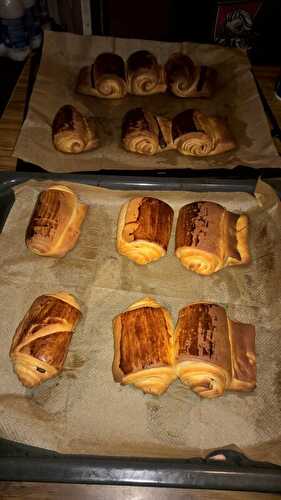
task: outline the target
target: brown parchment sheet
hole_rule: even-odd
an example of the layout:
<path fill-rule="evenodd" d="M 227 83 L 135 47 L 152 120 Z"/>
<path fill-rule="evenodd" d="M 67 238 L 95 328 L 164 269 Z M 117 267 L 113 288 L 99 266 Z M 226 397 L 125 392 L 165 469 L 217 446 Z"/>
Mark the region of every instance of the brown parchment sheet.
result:
<path fill-rule="evenodd" d="M 103 37 L 87 37 L 66 33 L 45 32 L 42 60 L 30 101 L 28 114 L 23 126 L 14 152 L 14 156 L 38 165 L 51 172 L 93 171 L 103 169 L 143 170 L 181 168 L 232 168 L 238 165 L 247 165 L 255 168 L 264 167 L 281 167 L 281 159 L 272 140 L 267 120 L 250 69 L 250 65 L 246 55 L 241 49 L 231 49 L 213 45 L 187 43 L 173 43 Z M 91 65 L 98 54 L 107 51 L 119 53 L 125 60 L 134 50 L 146 49 L 154 53 L 160 63 L 165 63 L 170 54 L 176 51 L 181 51 L 190 55 L 196 64 L 205 64 L 213 67 L 219 72 L 216 91 L 212 99 L 181 99 L 167 93 L 144 97 L 130 96 L 117 100 L 109 100 L 80 95 L 75 92 L 76 83 L 79 71 L 82 66 Z M 224 154 L 202 159 L 184 156 L 175 151 L 168 151 L 151 157 L 147 157 L 125 151 L 120 143 L 122 118 L 128 110 L 138 106 L 143 107 L 155 113 L 171 118 L 183 110 L 192 108 L 199 109 L 207 113 L 225 117 L 237 143 L 237 149 Z M 66 155 L 55 150 L 52 144 L 51 127 L 54 116 L 60 107 L 66 104 L 72 104 L 88 117 L 95 116 L 101 145 L 97 150 L 75 155 Z"/>
<path fill-rule="evenodd" d="M 0 236 L 1 258 L 0 265 L 1 301 L 0 358 L 1 374 L 0 397 L 0 433 L 2 437 L 61 452 L 164 457 L 188 457 L 205 453 L 209 449 L 230 445 L 238 447 L 251 457 L 281 464 L 280 360 L 281 356 L 281 210 L 277 195 L 267 184 L 259 181 L 255 195 L 242 193 L 149 192 L 150 196 L 155 196 L 169 203 L 175 211 L 173 230 L 167 256 L 146 266 L 139 266 L 118 254 L 115 248 L 116 223 L 120 208 L 129 198 L 143 192 L 118 191 L 77 184 L 67 183 L 90 208 L 78 243 L 75 248 L 62 259 L 43 257 L 33 254 L 25 247 L 24 239 L 26 227 L 39 192 L 55 183 L 30 181 L 15 188 L 16 200 Z M 153 297 L 171 312 L 175 324 L 180 308 L 189 303 L 202 300 L 224 304 L 231 318 L 255 324 L 256 330 L 257 366 L 257 389 L 250 393 L 227 392 L 223 397 L 212 400 L 201 399 L 177 381 L 160 397 L 146 395 L 131 386 L 121 386 L 113 381 L 111 368 L 113 356 L 112 318 L 135 301 L 147 295 Z M 63 374 L 32 390 L 23 387 L 14 373 L 8 356 L 11 340 L 18 324 L 33 301 L 39 295 L 63 290 L 73 293 L 81 305 L 83 317 L 73 336 Z M 248 213 L 250 220 L 250 243 L 252 262 L 249 266 L 227 268 L 209 277 L 201 276 L 185 269 L 173 254 L 176 219 L 180 206 L 196 200 L 216 201 L 232 211 Z"/>

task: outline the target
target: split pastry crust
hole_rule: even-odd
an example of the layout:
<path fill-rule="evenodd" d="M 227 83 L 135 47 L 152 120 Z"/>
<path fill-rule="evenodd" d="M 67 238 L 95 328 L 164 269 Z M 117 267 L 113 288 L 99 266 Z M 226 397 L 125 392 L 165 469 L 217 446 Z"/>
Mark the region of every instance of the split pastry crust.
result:
<path fill-rule="evenodd" d="M 129 151 L 145 155 L 154 155 L 158 153 L 173 149 L 184 155 L 189 156 L 203 157 L 225 153 L 235 148 L 236 144 L 233 138 L 226 122 L 224 118 L 213 116 L 208 116 L 200 111 L 189 109 L 184 111 L 177 115 L 171 120 L 154 114 L 141 108 L 136 108 L 128 111 L 123 118 L 122 125 L 122 133 L 121 138 L 124 148 Z"/>
<path fill-rule="evenodd" d="M 125 149 L 131 152 L 147 155 L 153 155 L 159 152 L 169 149 L 173 149 L 171 130 L 171 123 L 167 118 L 154 115 L 150 111 L 146 111 L 141 108 L 135 108 L 127 112 L 123 119 L 122 126 L 122 142 Z"/>
<path fill-rule="evenodd" d="M 56 376 L 63 370 L 63 366 L 67 355 L 69 346 L 75 327 L 81 316 L 79 304 L 73 296 L 65 292 L 58 292 L 58 293 L 42 295 L 35 300 L 19 325 L 13 338 L 10 352 L 10 356 L 14 370 L 22 384 L 30 388 L 37 386 L 47 380 Z"/>
<path fill-rule="evenodd" d="M 189 156 L 197 156 L 201 157 L 222 154 L 235 148 L 236 144 L 232 136 L 226 121 L 222 118 L 215 116 L 208 116 L 200 111 L 192 109 L 188 109 L 175 116 L 172 121 L 172 139 L 175 146 L 181 154 Z"/>

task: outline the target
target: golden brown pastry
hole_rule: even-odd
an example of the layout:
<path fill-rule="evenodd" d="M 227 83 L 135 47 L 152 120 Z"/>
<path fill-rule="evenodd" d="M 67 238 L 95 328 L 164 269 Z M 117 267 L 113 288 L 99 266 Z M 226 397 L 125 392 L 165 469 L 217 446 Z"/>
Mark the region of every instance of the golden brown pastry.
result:
<path fill-rule="evenodd" d="M 86 95 L 90 95 L 102 98 L 113 99 L 123 98 L 127 94 L 126 71 L 125 64 L 121 56 L 113 53 L 103 53 L 98 55 L 93 65 L 84 67 L 80 71 L 77 84 L 76 91 Z"/>
<path fill-rule="evenodd" d="M 125 148 L 129 151 L 145 155 L 153 155 L 167 149 L 171 149 L 172 145 L 171 127 L 171 123 L 168 119 L 154 115 L 150 112 L 146 111 L 141 108 L 136 108 L 127 112 L 123 119 L 122 126 L 122 142 Z"/>
<path fill-rule="evenodd" d="M 26 231 L 26 245 L 32 252 L 44 256 L 62 257 L 75 246 L 80 234 L 80 228 L 87 212 L 88 206 L 79 202 L 77 195 L 70 189 L 64 186 L 56 185 L 40 193 Z"/>
<path fill-rule="evenodd" d="M 223 307 L 212 303 L 196 303 L 188 305 L 180 311 L 175 331 L 174 330 L 169 312 L 152 299 L 147 297 L 129 307 L 128 310 L 118 315 L 113 322 L 114 344 L 113 377 L 115 381 L 125 384 L 132 384 L 146 392 L 158 395 L 162 394 L 176 377 L 185 385 L 200 396 L 206 398 L 213 398 L 223 395 L 226 390 L 247 391 L 254 390 L 256 382 L 255 330 L 254 326 L 229 319 Z"/>
<path fill-rule="evenodd" d="M 175 253 L 185 267 L 202 275 L 209 275 L 227 266 L 247 264 L 251 261 L 248 245 L 248 231 L 249 223 L 247 215 L 243 214 L 239 215 L 228 211 L 224 208 L 216 203 L 204 201 L 200 201 L 183 206 L 180 210 L 177 222 L 176 231 L 176 238 Z"/>
<path fill-rule="evenodd" d="M 255 329 L 253 325 L 240 323 L 229 319 L 228 321 L 232 358 L 232 378 L 230 386 L 230 389 L 240 391 L 252 391 L 256 386 L 256 364 L 255 341 Z"/>
<path fill-rule="evenodd" d="M 52 138 L 54 147 L 60 152 L 65 153 L 77 154 L 86 151 L 92 150 L 97 148 L 98 142 L 95 123 L 93 118 L 87 119 L 74 107 L 70 105 L 63 105 L 56 114 L 52 126 Z"/>
<path fill-rule="evenodd" d="M 138 264 L 142 265 L 157 260 L 166 254 L 171 233 L 173 218 L 173 209 L 166 203 L 158 199 L 150 197 L 137 197 L 124 204 L 120 212 L 117 231 L 117 248 L 120 254 L 126 256 Z"/>
<path fill-rule="evenodd" d="M 235 142 L 224 119 L 212 116 L 208 116 L 197 110 L 189 109 L 175 116 L 172 121 L 172 139 L 175 146 L 182 155 L 201 156 L 199 157 L 221 154 L 236 148 Z"/>
<path fill-rule="evenodd" d="M 232 370 L 231 359 L 231 352 L 227 317 L 224 308 L 214 304 L 197 303 L 186 306 L 180 311 L 176 328 L 175 337 L 175 357 L 177 374 L 183 384 L 187 385 L 192 390 L 202 397 L 209 398 L 221 396 L 231 383 Z"/>
<path fill-rule="evenodd" d="M 68 352 L 68 349 L 75 327 L 81 316 L 81 313 L 79 305 L 73 296 L 64 292 L 42 295 L 35 300 L 19 325 L 15 333 L 10 350 L 10 357 L 13 364 L 14 370 L 22 384 L 29 388 L 37 386 L 43 382 L 58 375 L 63 370 L 63 366 Z"/>
<path fill-rule="evenodd" d="M 192 60 L 185 54 L 179 53 L 174 53 L 168 60 L 165 66 L 166 78 L 167 85 L 170 91 L 176 96 L 185 98 L 188 97 L 210 97 L 213 91 L 216 75 L 216 71 L 213 69 L 206 66 L 195 66 Z"/>
<path fill-rule="evenodd" d="M 155 56 L 146 50 L 140 50 L 130 55 L 127 61 L 127 78 L 128 90 L 130 94 L 139 95 L 149 95 L 157 93 L 165 92 L 167 87 L 165 81 L 165 77 L 164 68 L 158 64 Z"/>
<path fill-rule="evenodd" d="M 114 357 L 112 369 L 114 380 L 122 384 L 132 384 L 146 393 L 157 395 L 162 394 L 176 377 L 174 366 L 173 329 L 170 314 L 153 299 L 147 297 L 135 303 L 124 312 L 118 315 L 113 322 L 114 344 Z"/>

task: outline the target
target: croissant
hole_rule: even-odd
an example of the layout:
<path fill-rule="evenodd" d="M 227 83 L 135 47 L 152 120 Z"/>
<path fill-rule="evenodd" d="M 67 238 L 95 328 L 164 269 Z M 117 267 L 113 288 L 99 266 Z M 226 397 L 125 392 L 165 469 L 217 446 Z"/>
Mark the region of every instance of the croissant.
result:
<path fill-rule="evenodd" d="M 150 112 L 146 111 L 141 108 L 136 108 L 127 112 L 123 119 L 122 126 L 122 142 L 126 150 L 145 155 L 153 155 L 166 149 L 171 149 L 172 145 L 171 127 L 171 123 L 168 119 L 154 115 Z"/>
<path fill-rule="evenodd" d="M 165 66 L 166 78 L 167 86 L 172 93 L 179 97 L 210 97 L 213 91 L 216 75 L 216 71 L 213 69 L 206 66 L 195 66 L 192 60 L 185 54 L 179 53 L 174 53 L 168 60 Z"/>
<path fill-rule="evenodd" d="M 166 391 L 168 387 L 176 377 L 174 366 L 173 337 L 173 326 L 171 320 L 170 314 L 153 299 L 147 297 L 132 305 L 127 310 L 116 317 L 113 322 L 114 346 L 114 357 L 112 369 L 114 380 L 124 385 L 131 384 L 140 389 L 145 393 L 159 395 Z"/>
<path fill-rule="evenodd" d="M 65 105 L 59 109 L 54 118 L 52 126 L 52 138 L 54 147 L 59 151 L 63 153 L 69 153 L 76 154 L 97 148 L 98 142 L 95 123 L 93 119 L 87 119 L 76 109 L 70 105 Z"/>
<path fill-rule="evenodd" d="M 22 384 L 29 388 L 37 386 L 45 381 L 58 375 L 62 370 L 68 351 L 68 349 L 75 327 L 81 316 L 80 308 L 75 298 L 70 294 L 63 292 L 58 293 L 43 295 L 39 297 L 35 300 L 19 325 L 13 338 L 10 352 L 10 356 L 14 370 Z"/>
<path fill-rule="evenodd" d="M 93 65 L 84 67 L 80 71 L 78 78 L 76 89 L 77 92 L 82 94 L 111 99 L 122 98 L 127 94 L 126 71 L 125 64 L 121 56 L 113 53 L 101 53 L 95 60 Z"/>
<path fill-rule="evenodd" d="M 126 256 L 138 264 L 142 265 L 157 260 L 166 254 L 172 228 L 173 216 L 173 209 L 167 204 L 161 200 L 149 197 L 137 197 L 124 204 L 120 212 L 117 231 L 117 248 L 120 254 Z"/>
<path fill-rule="evenodd" d="M 172 121 L 172 139 L 179 152 L 184 155 L 199 156 L 209 156 L 224 153 L 233 149 L 237 146 L 234 141 L 225 121 L 221 117 L 208 116 L 200 111 L 189 109 L 175 116 Z"/>
<path fill-rule="evenodd" d="M 248 245 L 248 231 L 249 223 L 247 215 L 243 214 L 239 215 L 228 211 L 220 205 L 212 202 L 201 201 L 185 205 L 180 210 L 177 222 L 175 251 L 176 255 L 184 266 L 189 269 L 203 275 L 209 275 L 227 266 L 236 265 L 247 264 L 251 261 Z"/>
<path fill-rule="evenodd" d="M 87 205 L 80 203 L 75 193 L 68 188 L 64 186 L 55 185 L 44 191 L 39 194 L 34 210 L 27 228 L 25 241 L 28 248 L 35 253 L 44 256 L 51 256 L 62 257 L 75 246 L 80 234 L 80 228 L 85 217 L 88 209 Z"/>
<path fill-rule="evenodd" d="M 129 93 L 136 95 L 148 95 L 165 92 L 167 87 L 165 81 L 165 75 L 163 67 L 157 63 L 157 60 L 155 56 L 149 52 L 144 50 L 140 50 L 130 55 L 127 61 L 127 81 Z"/>
<path fill-rule="evenodd" d="M 177 374 L 183 384 L 188 386 L 201 397 L 210 398 L 221 396 L 231 383 L 232 370 L 231 359 L 231 350 L 229 337 L 227 317 L 224 308 L 214 304 L 197 303 L 186 306 L 179 313 L 175 334 L 175 357 Z"/>

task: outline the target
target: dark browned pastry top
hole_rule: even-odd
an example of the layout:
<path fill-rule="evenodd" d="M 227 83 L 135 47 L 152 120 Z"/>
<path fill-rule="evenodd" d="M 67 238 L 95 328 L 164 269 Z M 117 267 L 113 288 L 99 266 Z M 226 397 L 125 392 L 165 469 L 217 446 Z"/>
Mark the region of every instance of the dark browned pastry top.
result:
<path fill-rule="evenodd" d="M 200 358 L 200 360 L 212 362 L 230 370 L 230 347 L 227 318 L 224 308 L 214 304 L 208 304 L 200 303 L 187 306 L 180 311 L 177 327 L 177 351 L 176 355 L 177 359 L 188 357 Z"/>
<path fill-rule="evenodd" d="M 121 56 L 114 53 L 102 53 L 97 56 L 94 63 L 94 75 L 96 80 L 105 75 L 115 75 L 125 80 L 125 64 Z"/>
<path fill-rule="evenodd" d="M 169 350 L 170 338 L 163 310 L 160 308 L 144 307 L 134 310 L 125 312 L 120 315 L 121 319 L 120 360 L 120 367 L 124 374 L 128 374 L 154 366 L 160 366 L 164 364 L 169 364 L 170 360 Z"/>
<path fill-rule="evenodd" d="M 76 109 L 71 105 L 63 105 L 56 114 L 54 120 L 53 119 L 52 131 L 53 137 L 58 133 L 60 133 L 64 131 L 75 130 L 75 126 L 74 119 L 76 114 L 78 113 Z"/>
<path fill-rule="evenodd" d="M 169 205 L 162 201 L 151 197 L 144 197 L 138 211 L 138 217 L 136 221 L 134 221 L 134 229 L 130 235 L 132 239 L 130 241 L 139 240 L 143 240 L 153 242 L 158 244 L 167 250 L 171 232 L 173 219 L 173 211 Z"/>
<path fill-rule="evenodd" d="M 151 126 L 146 117 L 145 111 L 140 107 L 134 108 L 128 111 L 125 115 L 123 119 L 122 126 L 122 139 L 127 135 L 138 130 L 143 131 L 147 131 L 151 132 Z"/>
<path fill-rule="evenodd" d="M 11 349 L 12 351 L 20 344 L 30 338 L 37 333 L 43 328 L 47 326 L 61 324 L 61 333 L 70 331 L 66 327 L 64 330 L 64 323 L 71 324 L 75 324 L 81 316 L 81 312 L 71 305 L 64 301 L 50 295 L 42 295 L 35 300 L 28 312 L 19 326 L 17 330 L 17 335 L 15 335 Z"/>
<path fill-rule="evenodd" d="M 68 347 L 70 343 L 72 337 L 72 333 L 66 332 L 57 332 L 47 336 L 37 339 L 22 348 L 20 352 L 33 356 L 33 357 L 49 364 L 58 369 L 58 370 L 62 368 L 68 351 Z"/>
<path fill-rule="evenodd" d="M 155 56 L 148 51 L 144 50 L 140 50 L 140 51 L 135 52 L 128 57 L 127 63 L 128 71 L 133 72 L 134 72 L 140 69 L 151 69 L 156 66 L 157 66 L 157 60 Z"/>
<path fill-rule="evenodd" d="M 195 68 L 193 62 L 186 54 L 176 53 L 170 57 L 165 65 L 167 83 L 170 84 L 174 82 L 179 78 L 183 76 L 184 73 L 189 73 L 191 80 L 194 78 L 194 72 Z"/>
<path fill-rule="evenodd" d="M 26 231 L 26 241 L 30 241 L 35 236 L 40 235 L 40 237 L 48 239 L 52 241 L 56 235 L 58 227 L 61 223 L 62 218 L 61 209 L 63 209 L 63 214 L 72 213 L 73 208 L 71 204 L 71 201 L 67 195 L 61 191 L 49 189 L 50 190 L 43 191 L 39 194 L 31 219 Z M 68 208 L 70 209 L 68 213 Z"/>
<path fill-rule="evenodd" d="M 200 201 L 187 204 L 180 209 L 177 225 L 176 240 L 176 247 L 189 246 L 193 246 L 197 247 L 200 243 L 200 248 L 204 249 L 202 245 L 205 239 L 208 248 L 205 249 L 209 250 L 212 248 L 216 250 L 220 242 L 218 241 L 219 227 L 219 222 L 226 209 L 218 204 L 211 202 L 204 202 Z"/>
<path fill-rule="evenodd" d="M 194 109 L 189 109 L 182 112 L 175 116 L 172 120 L 172 137 L 173 141 L 187 133 L 193 132 L 197 132 L 198 131 L 193 119 Z"/>

